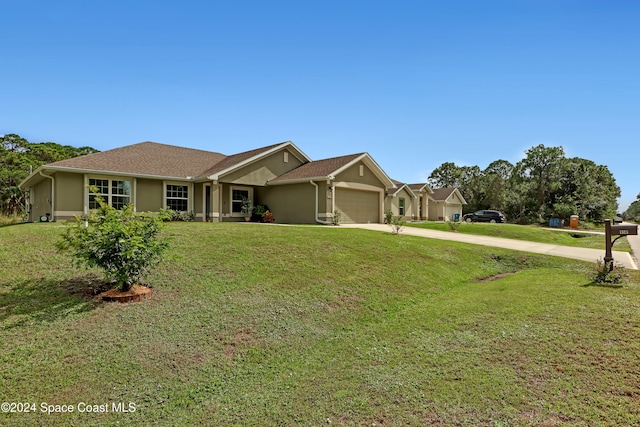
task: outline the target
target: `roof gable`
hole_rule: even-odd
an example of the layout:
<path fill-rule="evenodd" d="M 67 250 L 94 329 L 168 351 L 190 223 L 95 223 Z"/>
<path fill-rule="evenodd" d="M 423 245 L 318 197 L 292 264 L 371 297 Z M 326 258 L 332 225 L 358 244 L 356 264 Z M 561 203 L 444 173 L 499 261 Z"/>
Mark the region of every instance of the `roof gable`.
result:
<path fill-rule="evenodd" d="M 390 196 L 395 196 L 399 193 L 404 189 L 411 197 L 417 197 L 415 193 L 410 187 L 409 185 L 396 180 L 392 180 L 396 187 L 394 188 L 388 188 L 387 191 L 387 195 Z"/>
<path fill-rule="evenodd" d="M 433 193 L 433 191 L 430 186 L 426 183 L 417 183 L 415 184 L 408 184 L 409 188 L 411 188 L 412 191 L 416 192 L 420 192 L 425 191 L 428 193 Z"/>
<path fill-rule="evenodd" d="M 304 163 L 311 162 L 311 159 L 290 141 L 280 143 L 228 156 L 223 160 L 219 162 L 201 174 L 202 177 L 206 177 L 210 179 L 217 179 L 221 176 L 260 159 L 274 152 L 288 147 L 294 156 Z"/>
<path fill-rule="evenodd" d="M 445 187 L 447 188 L 434 189 L 432 194 L 428 195 L 430 199 L 436 201 L 442 201 L 446 202 L 455 194 L 460 200 L 462 204 L 468 204 L 458 189 L 454 187 Z"/>

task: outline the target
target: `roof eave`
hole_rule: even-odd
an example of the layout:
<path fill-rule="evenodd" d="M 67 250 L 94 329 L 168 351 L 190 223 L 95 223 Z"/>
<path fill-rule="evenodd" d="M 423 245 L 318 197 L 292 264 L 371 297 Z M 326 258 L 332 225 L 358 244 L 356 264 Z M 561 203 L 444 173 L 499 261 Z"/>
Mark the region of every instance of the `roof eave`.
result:
<path fill-rule="evenodd" d="M 266 184 L 271 186 L 278 185 L 296 184 L 301 183 L 307 183 L 311 181 L 325 181 L 333 178 L 330 176 L 316 176 L 314 177 L 300 178 L 280 180 L 276 181 L 268 181 Z"/>
<path fill-rule="evenodd" d="M 104 170 L 99 170 L 83 168 L 79 168 L 56 166 L 49 166 L 45 165 L 38 168 L 28 177 L 19 184 L 20 188 L 28 188 L 28 186 L 22 187 L 25 185 L 40 172 L 45 172 L 49 171 L 58 172 L 84 173 L 102 175 L 111 175 L 124 176 L 136 178 L 142 178 L 159 179 L 179 181 L 195 181 L 194 177 L 188 177 L 170 176 L 146 174 L 132 172 L 128 172 Z"/>

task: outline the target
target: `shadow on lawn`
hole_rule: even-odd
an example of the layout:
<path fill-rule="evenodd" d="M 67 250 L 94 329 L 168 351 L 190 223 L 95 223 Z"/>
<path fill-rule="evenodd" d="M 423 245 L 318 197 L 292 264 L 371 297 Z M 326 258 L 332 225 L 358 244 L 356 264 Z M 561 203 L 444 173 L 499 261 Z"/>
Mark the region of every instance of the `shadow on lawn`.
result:
<path fill-rule="evenodd" d="M 73 314 L 89 311 L 96 307 L 100 302 L 95 296 L 109 287 L 100 277 L 93 273 L 82 276 L 64 280 L 31 279 L 16 283 L 15 282 L 10 290 L 0 291 L 0 329 L 9 329 L 31 323 L 49 322 Z M 9 285 L 4 287 L 0 284 L 0 288 L 8 289 Z"/>

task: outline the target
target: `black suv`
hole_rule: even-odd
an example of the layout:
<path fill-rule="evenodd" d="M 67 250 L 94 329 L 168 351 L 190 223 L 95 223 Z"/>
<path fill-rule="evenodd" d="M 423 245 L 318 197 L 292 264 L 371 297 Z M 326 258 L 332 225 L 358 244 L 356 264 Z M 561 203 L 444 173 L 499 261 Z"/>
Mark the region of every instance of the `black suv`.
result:
<path fill-rule="evenodd" d="M 493 210 L 480 210 L 473 213 L 468 213 L 463 216 L 463 220 L 466 222 L 480 222 L 501 223 L 506 222 L 506 218 L 501 212 Z"/>

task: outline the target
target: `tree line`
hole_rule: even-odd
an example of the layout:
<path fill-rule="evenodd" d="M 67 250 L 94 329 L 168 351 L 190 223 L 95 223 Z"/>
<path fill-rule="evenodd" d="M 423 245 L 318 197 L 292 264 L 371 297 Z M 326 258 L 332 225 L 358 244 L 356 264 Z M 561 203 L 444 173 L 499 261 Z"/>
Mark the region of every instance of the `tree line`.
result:
<path fill-rule="evenodd" d="M 7 134 L 0 137 L 0 213 L 7 215 L 22 215 L 26 208 L 26 194 L 17 187 L 30 173 L 41 165 L 78 156 L 97 152 L 98 150 L 87 146 L 79 147 L 74 147 L 67 145 L 62 145 L 52 142 L 32 143 L 16 134 Z"/>
<path fill-rule="evenodd" d="M 607 167 L 579 157 L 567 158 L 562 147 L 546 147 L 541 144 L 526 150 L 525 158 L 514 165 L 506 160 L 495 160 L 483 170 L 476 166 L 458 166 L 451 162 L 446 162 L 433 170 L 428 179 L 429 184 L 434 188 L 445 187 L 458 187 L 468 204 L 464 208 L 464 213 L 484 209 L 494 209 L 504 212 L 510 222 L 529 223 L 546 221 L 551 217 L 567 219 L 572 215 L 577 215 L 583 220 L 599 223 L 614 216 L 618 207 L 617 200 L 621 193 L 615 179 Z"/>
<path fill-rule="evenodd" d="M 630 204 L 628 208 L 623 214 L 623 219 L 630 221 L 634 221 L 640 223 L 640 193 L 639 193 L 636 200 Z"/>

